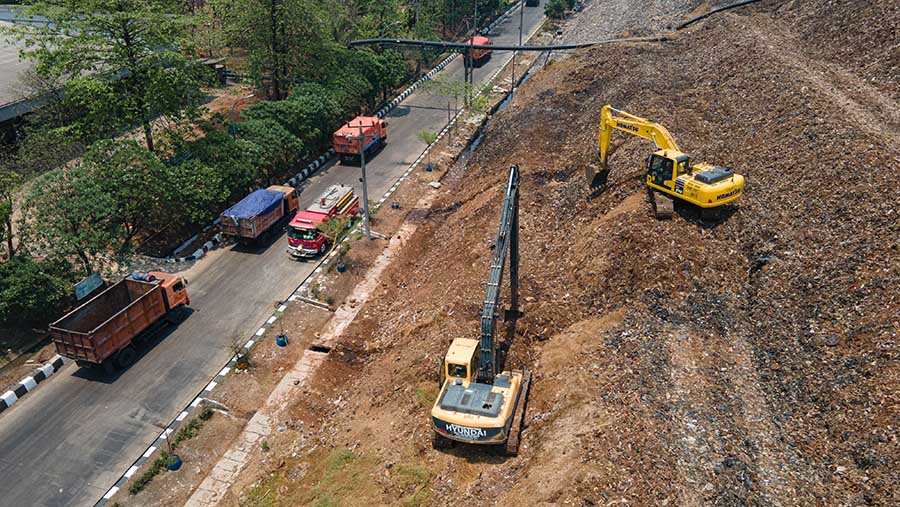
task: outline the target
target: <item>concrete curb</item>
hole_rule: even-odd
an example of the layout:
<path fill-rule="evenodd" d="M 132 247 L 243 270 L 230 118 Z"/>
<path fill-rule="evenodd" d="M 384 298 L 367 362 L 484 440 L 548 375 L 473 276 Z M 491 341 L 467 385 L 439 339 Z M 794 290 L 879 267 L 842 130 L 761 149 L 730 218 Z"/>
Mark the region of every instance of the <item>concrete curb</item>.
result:
<path fill-rule="evenodd" d="M 308 275 L 288 299 L 281 304 L 276 310 L 243 346 L 241 352 L 231 358 L 227 364 L 179 414 L 120 478 L 116 482 L 93 507 L 103 507 L 129 481 L 157 450 L 166 445 L 166 438 L 179 428 L 182 423 L 190 414 L 234 368 L 238 360 L 250 350 L 266 333 L 286 310 L 290 302 L 304 302 L 310 284 L 328 265 L 338 254 L 340 248 L 334 248 L 328 255 L 320 258 L 318 266 Z M 438 135 L 434 143 L 428 146 L 378 202 L 373 208 L 378 209 L 421 162 L 439 139 L 445 135 L 461 116 L 464 111 L 460 110 Z M 409 88 L 404 98 L 422 81 L 429 79 L 459 55 L 454 54 L 449 57 Z M 317 164 L 310 174 L 321 167 L 333 154 L 333 149 L 329 151 L 307 167 L 304 171 Z M 341 244 L 348 242 L 354 233 L 361 231 L 362 224 L 358 223 L 341 239 Z M 515 6 L 499 17 L 488 29 L 492 29 L 515 9 Z M 302 172 L 290 180 L 286 185 L 295 186 L 290 181 L 300 182 L 310 176 L 303 176 L 297 181 Z M 506 63 L 488 79 L 491 81 L 506 67 Z M 395 106 L 387 106 L 381 111 L 390 111 Z"/>
<path fill-rule="evenodd" d="M 33 371 L 31 375 L 23 379 L 12 389 L 0 395 L 0 414 L 15 403 L 29 392 L 33 391 L 39 383 L 45 380 L 63 367 L 64 363 L 62 356 L 57 355 L 47 363 Z"/>

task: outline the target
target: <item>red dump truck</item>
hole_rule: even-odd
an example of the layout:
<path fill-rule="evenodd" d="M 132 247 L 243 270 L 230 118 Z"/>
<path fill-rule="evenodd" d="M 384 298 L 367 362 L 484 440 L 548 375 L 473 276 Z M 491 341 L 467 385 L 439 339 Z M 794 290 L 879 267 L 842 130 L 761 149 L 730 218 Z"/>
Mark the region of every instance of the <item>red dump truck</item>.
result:
<path fill-rule="evenodd" d="M 176 308 L 190 303 L 185 282 L 180 276 L 161 272 L 135 273 L 111 286 L 52 324 L 49 330 L 58 354 L 74 360 L 81 367 L 102 367 L 110 374 L 116 367 L 125 368 L 136 359 L 137 353 L 133 344 L 137 338 L 154 325 L 164 322 L 167 315 Z"/>
<path fill-rule="evenodd" d="M 335 152 L 339 155 L 341 163 L 359 163 L 361 148 L 367 158 L 383 147 L 387 140 L 387 122 L 377 117 L 370 117 L 358 116 L 337 130 L 333 136 L 333 145 Z M 362 144 L 360 137 L 365 138 Z"/>
<path fill-rule="evenodd" d="M 467 52 L 471 51 L 471 63 L 473 67 L 479 67 L 485 64 L 491 57 L 492 53 L 492 49 L 472 48 L 471 50 L 467 49 L 463 56 L 469 56 Z M 480 36 L 475 36 L 466 41 L 466 44 L 479 45 L 492 45 L 491 41 L 488 37 Z"/>
<path fill-rule="evenodd" d="M 359 211 L 360 200 L 351 187 L 342 185 L 332 185 L 319 197 L 315 203 L 306 210 L 298 212 L 288 226 L 288 253 L 295 258 L 311 257 L 323 254 L 327 251 L 330 245 L 330 240 L 321 233 L 318 227 L 332 217 L 337 216 L 345 216 L 351 219 L 355 218 Z"/>
<path fill-rule="evenodd" d="M 280 230 L 279 225 L 283 226 L 286 221 L 299 209 L 299 199 L 296 189 L 286 186 L 273 185 L 265 189 L 259 189 L 253 192 L 236 204 L 223 212 L 220 217 L 220 228 L 225 235 L 235 238 L 238 242 L 247 243 L 268 239 L 274 231 Z"/>

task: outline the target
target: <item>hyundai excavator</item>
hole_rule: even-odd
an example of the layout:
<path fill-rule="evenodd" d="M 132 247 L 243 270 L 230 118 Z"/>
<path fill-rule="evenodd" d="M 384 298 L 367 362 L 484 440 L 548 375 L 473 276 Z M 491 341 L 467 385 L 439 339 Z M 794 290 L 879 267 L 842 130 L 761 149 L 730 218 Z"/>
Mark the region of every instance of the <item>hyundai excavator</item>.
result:
<path fill-rule="evenodd" d="M 598 153 L 599 169 L 589 166 L 585 172 L 592 189 L 601 189 L 606 186 L 609 173 L 608 156 L 619 146 L 610 147 L 611 134 L 615 130 L 654 141 L 658 151 L 649 156 L 645 179 L 658 219 L 670 219 L 674 210 L 673 198 L 698 206 L 702 212 L 733 202 L 742 195 L 744 187 L 744 177 L 729 169 L 707 163 L 692 164 L 688 156 L 679 149 L 672 135 L 662 125 L 613 108 L 606 104 L 601 110 Z"/>
<path fill-rule="evenodd" d="M 433 447 L 437 449 L 453 446 L 454 442 L 503 445 L 506 455 L 514 456 L 518 453 L 520 433 L 522 429 L 526 402 L 531 382 L 531 373 L 523 370 L 498 371 L 496 339 L 498 312 L 502 282 L 508 247 L 510 260 L 510 305 L 505 314 L 505 320 L 513 321 L 522 315 L 518 307 L 518 216 L 520 179 L 518 165 L 511 168 L 502 212 L 499 231 L 493 246 L 493 254 L 485 299 L 481 315 L 481 339 L 454 338 L 441 365 L 440 378 L 441 388 L 431 411 L 434 432 Z"/>

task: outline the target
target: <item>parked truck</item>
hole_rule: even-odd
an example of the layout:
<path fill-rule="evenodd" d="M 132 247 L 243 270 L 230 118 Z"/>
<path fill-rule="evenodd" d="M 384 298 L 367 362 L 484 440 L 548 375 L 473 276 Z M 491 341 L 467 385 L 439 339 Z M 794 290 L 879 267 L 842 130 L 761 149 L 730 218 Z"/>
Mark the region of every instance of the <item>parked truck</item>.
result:
<path fill-rule="evenodd" d="M 387 140 L 387 122 L 381 118 L 358 116 L 338 129 L 333 136 L 333 145 L 335 152 L 339 155 L 341 163 L 359 163 L 361 150 L 367 158 L 382 148 Z"/>
<path fill-rule="evenodd" d="M 288 226 L 288 253 L 295 258 L 304 258 L 323 254 L 328 250 L 331 240 L 321 233 L 319 226 L 331 218 L 337 216 L 347 217 L 351 220 L 356 217 L 359 211 L 360 200 L 351 187 L 342 185 L 332 185 L 306 210 L 298 212 Z"/>
<path fill-rule="evenodd" d="M 113 285 L 50 325 L 50 334 L 59 355 L 75 360 L 80 367 L 102 367 L 110 374 L 117 368 L 124 368 L 131 364 L 138 355 L 133 343 L 148 330 L 169 320 L 168 315 L 179 306 L 190 304 L 185 281 L 179 276 L 161 272 L 135 273 Z"/>
<path fill-rule="evenodd" d="M 220 228 L 225 235 L 235 238 L 239 243 L 249 243 L 268 240 L 275 231 L 280 230 L 299 208 L 299 199 L 296 189 L 286 186 L 273 185 L 265 189 L 259 189 L 253 192 L 236 204 L 223 212 L 220 217 Z"/>
<path fill-rule="evenodd" d="M 473 67 L 480 67 L 486 63 L 491 57 L 492 53 L 492 49 L 476 48 L 466 49 L 466 51 L 463 55 L 467 57 L 466 62 L 470 61 Z M 475 36 L 466 41 L 466 44 L 484 46 L 493 44 L 488 37 L 480 36 Z M 471 55 L 467 54 L 471 51 Z"/>

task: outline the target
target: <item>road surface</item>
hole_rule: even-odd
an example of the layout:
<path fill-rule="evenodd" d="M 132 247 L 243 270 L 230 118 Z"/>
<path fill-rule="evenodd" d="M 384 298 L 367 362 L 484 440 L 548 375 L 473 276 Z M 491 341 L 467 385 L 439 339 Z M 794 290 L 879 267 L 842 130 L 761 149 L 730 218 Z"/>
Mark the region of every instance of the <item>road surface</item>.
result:
<path fill-rule="evenodd" d="M 274 302 L 287 298 L 315 267 L 314 263 L 293 262 L 285 252 L 286 238 L 280 237 L 270 247 L 254 251 L 241 251 L 231 247 L 213 253 L 191 269 L 189 290 L 192 313 L 170 333 L 150 343 L 142 357 L 131 367 L 112 379 L 99 376 L 70 364 L 0 416 L 0 506 L 16 507 L 31 506 L 94 505 L 164 428 L 225 364 L 231 355 L 228 346 L 234 336 L 248 338 L 274 310 Z M 367 170 L 370 200 L 377 201 L 421 154 L 425 146 L 415 135 L 425 129 L 438 133 L 447 123 L 447 98 L 420 92 L 413 94 L 389 114 L 389 141 L 385 149 L 369 162 Z M 328 186 L 335 183 L 354 184 L 359 191 L 359 168 L 330 164 L 302 186 L 301 206 L 307 206 Z M 518 42 L 518 12 L 495 29 L 491 36 L 499 43 Z M 509 59 L 510 53 L 495 53 L 491 61 L 475 71 L 475 80 L 484 81 Z M 524 32 L 527 36 L 543 18 L 543 7 L 526 8 Z M 458 58 L 439 75 L 443 78 L 463 79 L 462 60 Z"/>

